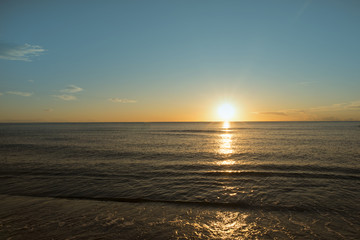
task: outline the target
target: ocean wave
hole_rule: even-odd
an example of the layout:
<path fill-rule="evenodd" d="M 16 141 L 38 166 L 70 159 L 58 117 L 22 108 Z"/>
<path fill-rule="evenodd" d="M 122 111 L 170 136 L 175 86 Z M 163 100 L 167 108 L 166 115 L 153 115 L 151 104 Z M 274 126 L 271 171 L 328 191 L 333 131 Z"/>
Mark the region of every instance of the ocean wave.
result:
<path fill-rule="evenodd" d="M 206 207 L 240 209 L 258 210 L 269 211 L 286 211 L 307 212 L 311 212 L 330 211 L 333 210 L 325 207 L 321 208 L 317 207 L 315 209 L 311 207 L 303 206 L 288 206 L 276 204 L 277 205 L 265 204 L 252 204 L 248 202 L 244 201 L 226 202 L 204 201 L 193 201 L 171 200 L 158 199 L 140 198 L 134 198 L 112 197 L 100 197 L 78 196 L 62 196 L 42 195 L 38 194 L 28 195 L 22 195 L 2 194 L 0 195 L 13 196 L 29 197 L 44 198 L 49 198 L 69 200 L 99 201 L 106 202 L 113 202 L 136 203 L 155 203 L 164 204 L 183 205 L 187 205 L 199 207 Z"/>
<path fill-rule="evenodd" d="M 122 179 L 127 178 L 150 179 L 157 179 L 164 178 L 170 180 L 174 178 L 194 179 L 215 177 L 240 178 L 292 178 L 315 179 L 322 179 L 345 180 L 360 181 L 360 176 L 355 175 L 326 173 L 300 172 L 290 172 L 268 171 L 249 171 L 227 170 L 223 170 L 219 171 L 215 170 L 207 171 L 167 171 L 155 169 L 151 171 L 143 171 L 139 170 L 135 171 L 122 171 L 107 173 L 94 171 L 90 172 L 84 169 L 43 169 L 22 169 L 12 170 L 0 169 L 0 177 L 4 178 L 11 177 L 28 176 L 39 177 L 41 176 L 56 177 L 60 176 L 65 177 L 71 177 L 73 176 L 78 177 L 107 178 Z"/>
<path fill-rule="evenodd" d="M 15 144 L 0 144 L 0 152 L 5 156 L 10 156 L 14 153 L 20 153 L 35 156 L 52 156 L 60 161 L 76 160 L 79 161 L 98 161 L 100 160 L 104 162 L 116 160 L 123 161 L 122 163 L 130 162 L 143 165 L 150 164 L 160 167 L 165 166 L 176 169 L 178 168 L 183 170 L 187 168 L 201 170 L 205 168 L 213 168 L 215 160 L 231 160 L 235 161 L 234 170 L 260 169 L 269 170 L 291 171 L 334 172 L 360 174 L 360 168 L 354 166 L 348 167 L 341 162 L 341 164 L 325 166 L 317 164 L 290 164 L 286 162 L 304 161 L 309 163 L 311 159 L 313 163 L 320 161 L 307 153 L 298 153 L 294 154 L 281 152 L 240 152 L 227 155 L 221 154 L 215 151 L 201 151 L 189 149 L 185 147 L 175 151 L 156 151 L 162 148 L 162 145 L 142 144 L 143 148 L 141 151 L 136 147 L 131 146 L 118 149 L 103 149 L 78 145 L 17 143 Z M 261 162 L 267 162 L 268 160 L 280 162 L 282 164 L 261 164 Z M 256 164 L 241 164 L 247 162 L 250 160 Z M 183 162 L 184 164 L 176 166 L 177 162 Z M 360 158 L 356 154 L 353 159 Z M 176 145 L 170 147 L 175 149 Z M 23 158 L 21 161 L 26 162 Z"/>
<path fill-rule="evenodd" d="M 261 171 L 263 172 L 257 171 L 215 171 L 213 172 L 208 172 L 204 173 L 205 175 L 210 176 L 221 176 L 242 177 L 246 177 L 244 176 L 251 177 L 275 177 L 296 178 L 318 178 L 327 179 L 356 180 L 360 180 L 360 176 L 346 175 L 324 174 L 315 173 L 295 172 L 279 172 Z"/>

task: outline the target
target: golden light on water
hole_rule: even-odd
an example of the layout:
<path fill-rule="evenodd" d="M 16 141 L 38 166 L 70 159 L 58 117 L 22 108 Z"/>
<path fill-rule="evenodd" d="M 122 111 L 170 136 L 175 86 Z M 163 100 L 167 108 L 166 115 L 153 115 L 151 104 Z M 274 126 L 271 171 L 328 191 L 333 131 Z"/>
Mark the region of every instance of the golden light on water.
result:
<path fill-rule="evenodd" d="M 237 212 L 226 212 L 218 211 L 216 215 L 216 220 L 212 221 L 207 225 L 205 226 L 211 234 L 212 239 L 233 239 L 237 238 L 241 236 L 246 236 L 249 230 L 249 225 L 245 222 L 248 215 Z"/>
<path fill-rule="evenodd" d="M 203 211 L 195 217 L 193 217 L 190 219 L 181 219 L 181 216 L 176 222 L 182 227 L 186 229 L 192 229 L 185 234 L 181 235 L 176 229 L 175 234 L 179 237 L 176 239 L 246 239 L 251 238 L 252 235 L 257 236 L 259 232 L 257 224 L 251 219 L 251 215 L 247 213 L 239 211 L 231 211 L 221 210 L 219 211 Z M 193 214 L 192 210 L 189 214 Z M 195 236 L 191 234 L 194 232 Z"/>
<path fill-rule="evenodd" d="M 223 133 L 220 134 L 218 142 L 219 142 L 219 148 L 218 153 L 222 155 L 229 156 L 233 153 L 232 138 L 232 134 L 230 130 L 229 131 L 230 126 L 230 122 L 226 121 L 223 123 L 222 130 Z M 228 160 L 225 160 L 217 162 L 218 165 L 231 165 L 235 164 L 235 161 L 230 159 L 226 159 Z"/>
<path fill-rule="evenodd" d="M 226 160 L 218 162 L 218 165 L 234 165 L 235 163 L 235 161 L 233 160 Z"/>
<path fill-rule="evenodd" d="M 225 133 L 220 135 L 220 141 L 219 139 L 220 145 L 219 153 L 221 154 L 225 154 L 227 155 L 233 153 L 232 144 L 232 134 L 230 133 Z"/>
<path fill-rule="evenodd" d="M 225 130 L 229 130 L 228 129 L 230 126 L 230 122 L 228 121 L 224 121 L 222 128 L 224 128 Z"/>

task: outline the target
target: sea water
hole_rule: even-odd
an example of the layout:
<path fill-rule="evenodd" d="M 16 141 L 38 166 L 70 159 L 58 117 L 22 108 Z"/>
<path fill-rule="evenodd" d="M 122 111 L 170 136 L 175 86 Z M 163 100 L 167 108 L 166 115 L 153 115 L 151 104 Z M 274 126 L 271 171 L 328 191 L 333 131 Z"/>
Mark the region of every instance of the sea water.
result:
<path fill-rule="evenodd" d="M 217 123 L 78 123 L 0 124 L 0 239 L 360 239 L 360 122 L 238 122 L 229 124 Z"/>

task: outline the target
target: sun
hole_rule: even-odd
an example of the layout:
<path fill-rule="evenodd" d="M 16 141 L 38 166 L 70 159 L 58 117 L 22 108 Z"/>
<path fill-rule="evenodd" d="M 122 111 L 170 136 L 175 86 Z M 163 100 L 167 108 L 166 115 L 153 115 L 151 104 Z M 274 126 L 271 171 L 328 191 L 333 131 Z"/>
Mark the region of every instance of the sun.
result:
<path fill-rule="evenodd" d="M 221 120 L 225 121 L 229 121 L 233 118 L 235 113 L 235 109 L 231 104 L 227 103 L 220 105 L 218 109 L 218 114 L 221 119 Z"/>

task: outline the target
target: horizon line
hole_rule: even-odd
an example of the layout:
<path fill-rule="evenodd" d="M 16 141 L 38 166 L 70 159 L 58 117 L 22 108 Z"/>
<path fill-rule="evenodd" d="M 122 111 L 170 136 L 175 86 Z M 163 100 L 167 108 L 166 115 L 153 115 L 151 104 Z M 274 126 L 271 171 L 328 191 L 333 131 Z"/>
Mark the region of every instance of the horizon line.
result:
<path fill-rule="evenodd" d="M 113 121 L 61 121 L 32 121 L 34 122 L 26 121 L 4 122 L 0 122 L 0 124 L 42 124 L 40 123 L 47 124 L 45 123 L 51 124 L 60 123 L 58 124 L 75 123 L 221 123 L 225 122 L 236 123 L 248 123 L 252 122 L 253 123 L 280 122 L 360 122 L 360 120 L 300 120 L 278 121 L 254 121 L 248 120 L 250 121 Z"/>

